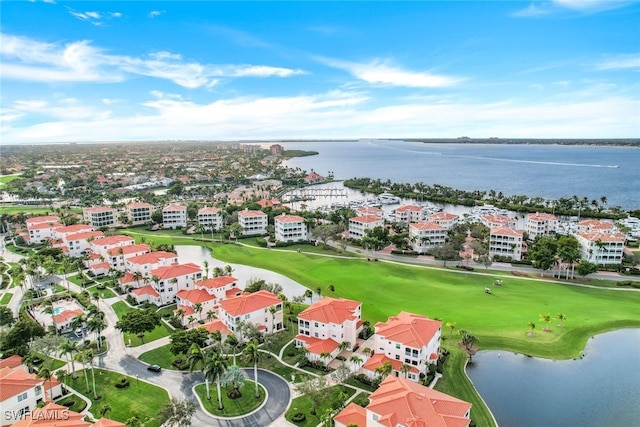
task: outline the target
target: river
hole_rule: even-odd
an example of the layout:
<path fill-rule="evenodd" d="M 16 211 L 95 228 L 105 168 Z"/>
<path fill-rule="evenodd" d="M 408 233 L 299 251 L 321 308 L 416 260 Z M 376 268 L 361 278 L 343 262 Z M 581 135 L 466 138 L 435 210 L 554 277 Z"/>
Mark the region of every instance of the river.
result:
<path fill-rule="evenodd" d="M 637 171 L 640 163 L 640 147 L 535 144 L 438 144 L 401 141 L 364 140 L 360 141 L 295 142 L 281 143 L 285 149 L 316 150 L 318 155 L 290 159 L 286 164 L 291 167 L 299 167 L 308 171 L 313 169 L 323 176 L 333 171 L 336 180 L 358 177 L 367 177 L 395 182 L 437 184 L 464 190 L 494 190 L 509 195 L 525 195 L 550 199 L 577 196 L 599 201 L 603 195 L 609 206 L 619 206 L 627 210 L 640 208 L 640 175 Z"/>

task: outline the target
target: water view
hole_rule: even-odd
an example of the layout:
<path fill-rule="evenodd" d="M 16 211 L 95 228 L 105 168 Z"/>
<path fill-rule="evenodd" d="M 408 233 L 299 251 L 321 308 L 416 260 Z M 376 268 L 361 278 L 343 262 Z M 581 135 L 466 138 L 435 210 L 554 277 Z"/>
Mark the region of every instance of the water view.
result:
<path fill-rule="evenodd" d="M 529 357 L 502 351 L 480 351 L 474 358 L 474 363 L 468 366 L 467 373 L 492 412 L 501 427 L 561 427 L 572 426 L 595 427 L 625 427 L 637 425 L 640 419 L 640 372 L 637 367 L 640 362 L 640 329 L 623 329 L 596 336 L 589 340 L 582 359 L 557 361 Z"/>

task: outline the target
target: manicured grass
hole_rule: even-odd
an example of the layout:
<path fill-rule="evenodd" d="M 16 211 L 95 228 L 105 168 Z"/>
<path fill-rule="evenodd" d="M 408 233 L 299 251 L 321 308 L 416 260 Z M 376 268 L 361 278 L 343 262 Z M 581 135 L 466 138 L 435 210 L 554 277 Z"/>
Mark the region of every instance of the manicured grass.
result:
<path fill-rule="evenodd" d="M 138 381 L 132 377 L 127 377 L 130 383 L 129 387 L 121 389 L 116 388 L 115 384 L 122 374 L 95 368 L 95 374 L 96 388 L 99 399 L 95 401 L 92 390 L 87 393 L 83 370 L 77 370 L 78 378 L 69 380 L 68 384 L 78 392 L 81 393 L 92 401 L 92 413 L 99 418 L 99 409 L 106 404 L 110 405 L 112 409 L 108 414 L 109 418 L 123 423 L 136 414 L 146 427 L 158 427 L 159 423 L 155 418 L 157 414 L 165 403 L 169 401 L 169 394 L 163 389 L 143 381 Z M 92 387 L 92 377 L 89 371 L 88 378 L 90 387 Z"/>
<path fill-rule="evenodd" d="M 124 341 L 127 346 L 130 340 L 132 348 L 170 335 L 173 331 L 165 323 L 161 322 L 153 331 L 146 333 L 142 339 L 138 338 L 136 334 L 126 333 L 124 335 Z M 127 306 L 123 301 L 119 301 L 111 305 L 119 319 L 126 313 L 137 309 Z"/>
<path fill-rule="evenodd" d="M 6 214 L 11 215 L 21 213 L 37 215 L 42 215 L 54 213 L 51 208 L 40 208 L 28 206 L 15 206 L 4 206 L 0 207 L 0 214 Z"/>
<path fill-rule="evenodd" d="M 1 187 L 12 181 L 16 179 L 21 176 L 18 174 L 13 174 L 9 175 L 0 175 L 0 187 Z"/>
<path fill-rule="evenodd" d="M 94 285 L 87 288 L 88 293 L 89 291 L 92 296 L 94 292 L 98 292 L 98 295 L 99 293 L 101 299 L 103 299 L 112 298 L 117 296 L 117 294 L 112 291 L 112 290 L 108 288 L 103 289 L 99 289 L 98 290 L 97 285 Z"/>
<path fill-rule="evenodd" d="M 13 293 L 9 292 L 5 292 L 0 300 L 0 305 L 7 305 L 10 301 L 13 296 Z"/>
<path fill-rule="evenodd" d="M 333 386 L 327 388 L 323 394 L 324 396 L 318 407 L 316 415 L 310 414 L 313 408 L 311 400 L 308 396 L 304 395 L 293 399 L 291 404 L 285 415 L 286 420 L 296 425 L 303 427 L 315 427 L 323 421 L 322 419 L 328 409 L 332 409 L 332 402 L 340 402 L 344 403 L 349 397 L 355 393 L 355 389 L 347 388 L 343 392 L 341 386 Z M 298 412 L 304 413 L 306 417 L 305 422 L 295 423 L 291 421 L 291 417 Z"/>
<path fill-rule="evenodd" d="M 206 394 L 206 386 L 204 383 L 196 386 L 195 391 L 206 411 L 216 416 L 225 417 L 235 417 L 247 414 L 258 408 L 264 401 L 266 393 L 263 387 L 259 384 L 259 391 L 260 397 L 256 399 L 255 392 L 255 382 L 246 379 L 240 390 L 242 397 L 235 399 L 230 399 L 227 394 L 231 389 L 231 387 L 221 387 L 223 410 L 218 409 L 219 404 L 216 383 L 210 383 L 210 391 L 211 399 L 208 400 Z"/>
<path fill-rule="evenodd" d="M 276 358 L 265 353 L 261 352 L 260 356 L 261 358 L 258 364 L 259 368 L 270 371 L 279 375 L 289 382 L 292 380 L 292 375 L 295 375 L 294 382 L 299 382 L 304 380 L 310 378 L 309 374 L 296 370 L 279 362 Z M 238 366 L 247 367 L 253 367 L 253 365 L 245 362 L 242 357 L 238 357 L 237 362 Z M 232 363 L 232 356 L 229 363 Z"/>
<path fill-rule="evenodd" d="M 176 370 L 176 369 L 171 363 L 178 358 L 185 358 L 184 354 L 175 355 L 170 352 L 171 345 L 167 344 L 146 352 L 140 355 L 139 358 L 142 361 L 152 365 L 155 364 L 165 369 L 169 369 Z"/>
<path fill-rule="evenodd" d="M 60 400 L 55 403 L 68 407 L 72 411 L 79 413 L 85 409 L 87 405 L 86 401 L 74 394 L 73 395 Z M 69 405 L 70 402 L 73 402 L 73 404 Z"/>
<path fill-rule="evenodd" d="M 495 425 L 490 412 L 475 389 L 464 371 L 465 365 L 468 355 L 455 345 L 450 345 L 445 347 L 451 352 L 444 366 L 443 375 L 436 384 L 434 389 L 458 398 L 472 404 L 471 415 L 471 419 L 475 422 L 477 426 L 491 426 Z"/>

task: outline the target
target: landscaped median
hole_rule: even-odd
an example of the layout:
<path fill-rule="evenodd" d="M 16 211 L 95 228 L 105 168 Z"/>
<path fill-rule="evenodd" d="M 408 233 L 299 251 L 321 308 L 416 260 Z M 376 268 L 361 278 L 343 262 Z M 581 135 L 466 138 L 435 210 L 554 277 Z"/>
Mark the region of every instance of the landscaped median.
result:
<path fill-rule="evenodd" d="M 255 390 L 255 382 L 250 380 L 245 380 L 243 385 L 239 389 L 241 396 L 237 398 L 230 398 L 228 393 L 232 390 L 232 386 L 221 387 L 223 409 L 219 409 L 219 403 L 216 383 L 209 383 L 210 393 L 210 399 L 207 399 L 206 386 L 204 383 L 196 385 L 193 389 L 203 409 L 212 416 L 219 417 L 236 417 L 249 414 L 258 409 L 263 405 L 266 399 L 266 390 L 260 385 L 258 385 L 259 393 L 259 397 L 256 399 Z"/>

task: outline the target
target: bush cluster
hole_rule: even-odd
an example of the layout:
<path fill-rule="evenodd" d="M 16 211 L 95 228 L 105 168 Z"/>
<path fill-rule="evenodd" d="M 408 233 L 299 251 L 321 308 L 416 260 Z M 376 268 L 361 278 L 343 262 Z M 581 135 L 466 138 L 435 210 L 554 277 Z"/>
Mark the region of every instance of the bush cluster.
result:
<path fill-rule="evenodd" d="M 298 412 L 299 413 L 295 413 L 291 418 L 291 421 L 295 423 L 301 423 L 305 421 L 306 420 L 306 416 L 304 413 Z"/>
<path fill-rule="evenodd" d="M 185 359 L 181 358 L 177 358 L 171 363 L 176 369 L 181 370 L 183 370 L 188 369 L 189 365 L 187 361 Z"/>
<path fill-rule="evenodd" d="M 115 387 L 119 389 L 128 388 L 130 384 L 129 380 L 126 377 L 122 376 L 121 377 L 120 376 L 115 384 Z"/>

